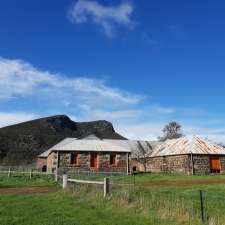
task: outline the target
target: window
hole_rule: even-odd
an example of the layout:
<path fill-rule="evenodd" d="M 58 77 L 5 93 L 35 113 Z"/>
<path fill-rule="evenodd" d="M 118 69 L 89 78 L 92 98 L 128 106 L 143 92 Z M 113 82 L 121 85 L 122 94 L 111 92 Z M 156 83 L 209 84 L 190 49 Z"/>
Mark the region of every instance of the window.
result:
<path fill-rule="evenodd" d="M 111 154 L 110 157 L 110 165 L 115 165 L 116 163 L 116 155 L 115 154 Z"/>
<path fill-rule="evenodd" d="M 95 168 L 97 168 L 97 154 L 95 153 L 91 153 L 90 158 L 90 167 Z"/>
<path fill-rule="evenodd" d="M 71 153 L 71 157 L 70 164 L 73 165 L 77 165 L 78 163 L 78 153 Z"/>

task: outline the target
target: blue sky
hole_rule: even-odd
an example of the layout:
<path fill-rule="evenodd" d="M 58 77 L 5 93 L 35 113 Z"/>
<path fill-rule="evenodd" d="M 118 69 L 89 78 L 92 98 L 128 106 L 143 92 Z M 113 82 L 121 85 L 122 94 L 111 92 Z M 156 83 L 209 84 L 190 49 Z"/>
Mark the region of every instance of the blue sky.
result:
<path fill-rule="evenodd" d="M 137 138 L 154 139 L 159 135 L 163 126 L 170 121 L 175 120 L 181 123 L 185 134 L 190 135 L 197 134 L 221 142 L 225 142 L 225 106 L 223 102 L 225 87 L 225 66 L 224 62 L 225 54 L 225 5 L 224 1 L 185 0 L 132 1 L 110 0 L 80 0 L 76 1 L 68 0 L 51 1 L 27 0 L 2 0 L 0 4 L 0 126 L 11 124 L 35 118 L 57 114 L 66 114 L 78 121 L 86 121 L 98 119 L 107 119 L 113 123 L 117 131 L 130 138 Z"/>

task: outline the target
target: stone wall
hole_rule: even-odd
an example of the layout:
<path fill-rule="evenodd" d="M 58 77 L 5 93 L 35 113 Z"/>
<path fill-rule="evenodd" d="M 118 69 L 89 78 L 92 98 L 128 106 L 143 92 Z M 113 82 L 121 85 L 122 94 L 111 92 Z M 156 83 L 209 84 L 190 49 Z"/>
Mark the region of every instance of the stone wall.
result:
<path fill-rule="evenodd" d="M 206 175 L 211 173 L 210 156 L 208 155 L 193 155 L 193 160 L 194 174 L 199 175 Z"/>
<path fill-rule="evenodd" d="M 147 165 L 147 171 L 156 172 L 165 172 L 174 173 L 172 172 L 181 173 L 189 173 L 190 171 L 190 165 L 189 156 L 187 155 L 180 155 L 176 156 L 167 156 L 161 157 L 149 158 Z"/>
<path fill-rule="evenodd" d="M 221 169 L 221 173 L 225 174 L 225 156 L 220 156 Z"/>
<path fill-rule="evenodd" d="M 116 161 L 115 165 L 110 165 L 110 153 L 100 153 L 98 157 L 98 171 L 111 172 L 127 172 L 127 153 L 120 153 L 116 154 Z"/>
<path fill-rule="evenodd" d="M 85 170 L 89 170 L 90 164 L 90 153 L 88 152 L 83 152 L 78 154 L 78 164 L 76 165 L 72 165 L 70 164 L 71 160 L 71 152 L 60 152 L 59 155 L 59 167 L 64 168 L 69 168 L 67 167 L 74 168 Z"/>
<path fill-rule="evenodd" d="M 177 155 L 175 156 L 167 156 L 151 158 L 148 159 L 147 167 L 147 171 L 150 172 L 157 172 L 180 173 L 191 174 L 192 172 L 192 164 L 191 155 Z M 210 155 L 193 155 L 193 170 L 194 174 L 199 175 L 203 175 L 210 174 L 211 172 Z M 219 156 L 221 166 L 221 170 L 220 173 L 224 173 L 225 175 L 225 156 Z M 132 164 L 133 168 L 135 166 L 139 171 L 143 171 L 143 165 L 136 160 L 132 160 Z"/>
<path fill-rule="evenodd" d="M 194 173 L 194 174 L 201 175 L 210 174 L 211 172 L 211 166 L 210 159 L 210 155 L 193 155 Z M 225 173 L 225 156 L 221 155 L 219 157 L 221 168 L 221 169 L 220 173 L 223 174 Z"/>
<path fill-rule="evenodd" d="M 79 152 L 78 155 L 78 161 L 77 165 L 72 165 L 70 164 L 71 160 L 71 152 L 59 152 L 58 158 L 59 162 L 59 166 L 60 168 L 73 169 L 89 171 L 104 172 L 127 172 L 127 153 L 116 153 L 116 161 L 115 165 L 110 165 L 110 153 L 103 152 L 99 153 L 98 152 L 97 161 L 97 167 L 95 168 L 90 168 L 90 152 Z M 48 171 L 54 171 L 57 160 L 57 154 L 55 153 L 51 153 L 48 158 L 47 163 L 48 167 Z"/>

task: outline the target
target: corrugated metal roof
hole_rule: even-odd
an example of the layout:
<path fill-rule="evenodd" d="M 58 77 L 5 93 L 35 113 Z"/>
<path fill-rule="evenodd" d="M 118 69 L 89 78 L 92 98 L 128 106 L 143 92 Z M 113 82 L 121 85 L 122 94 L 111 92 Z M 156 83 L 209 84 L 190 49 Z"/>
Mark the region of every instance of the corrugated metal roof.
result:
<path fill-rule="evenodd" d="M 149 153 L 150 155 L 155 148 L 161 142 L 156 141 L 152 141 L 134 140 L 121 140 L 109 139 L 105 139 L 105 140 L 114 144 L 122 146 L 131 150 L 132 154 L 132 156 L 136 157 L 137 156 L 136 154 L 139 150 L 140 147 L 138 143 L 139 142 L 142 147 L 143 148 L 144 148 L 147 153 L 148 151 L 148 155 Z"/>
<path fill-rule="evenodd" d="M 40 155 L 38 156 L 44 158 L 48 156 L 52 151 L 86 151 L 105 152 L 131 152 L 131 149 L 125 146 L 117 145 L 115 142 L 114 144 L 106 140 L 94 139 L 92 136 L 91 139 L 85 139 L 67 138 L 62 141 Z"/>
<path fill-rule="evenodd" d="M 38 157 L 43 158 L 49 157 L 48 156 L 52 151 L 53 150 L 58 148 L 75 140 L 77 139 L 75 138 L 66 138 L 64 139 L 57 144 L 52 147 L 38 156 Z"/>
<path fill-rule="evenodd" d="M 94 140 L 82 139 L 80 140 L 75 140 L 57 148 L 58 149 L 54 148 L 54 150 L 63 151 L 92 151 L 109 152 L 131 152 L 130 149 L 123 147 L 119 145 L 116 145 L 104 140 Z"/>
<path fill-rule="evenodd" d="M 82 138 L 78 138 L 78 139 L 87 140 L 102 140 L 96 136 L 97 135 L 91 134 L 89 135 L 88 135 Z"/>
<path fill-rule="evenodd" d="M 199 137 L 193 136 L 195 137 L 189 138 L 185 137 L 183 138 L 168 140 L 157 146 L 153 152 L 150 156 L 151 157 L 164 156 L 171 155 L 192 154 L 216 154 L 225 155 L 225 148 L 219 145 L 213 143 L 205 139 Z"/>

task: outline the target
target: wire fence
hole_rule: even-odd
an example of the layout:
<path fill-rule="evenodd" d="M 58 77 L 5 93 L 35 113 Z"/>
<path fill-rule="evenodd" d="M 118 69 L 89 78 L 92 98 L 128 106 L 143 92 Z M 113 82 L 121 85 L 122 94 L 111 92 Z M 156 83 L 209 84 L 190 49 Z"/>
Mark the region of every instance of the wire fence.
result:
<path fill-rule="evenodd" d="M 31 179 L 36 177 L 52 177 L 52 179 L 55 175 L 54 173 L 50 173 L 44 172 L 33 167 L 25 167 L 7 166 L 0 166 L 0 176 L 3 178 L 22 177 L 26 177 Z"/>

